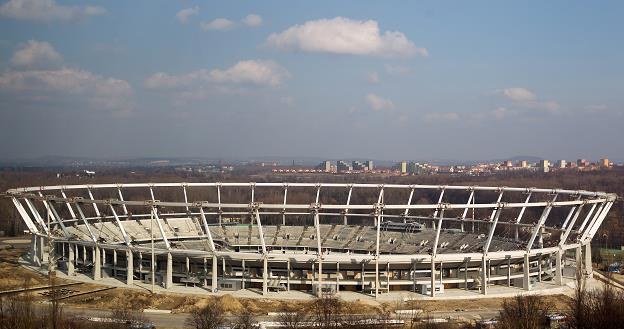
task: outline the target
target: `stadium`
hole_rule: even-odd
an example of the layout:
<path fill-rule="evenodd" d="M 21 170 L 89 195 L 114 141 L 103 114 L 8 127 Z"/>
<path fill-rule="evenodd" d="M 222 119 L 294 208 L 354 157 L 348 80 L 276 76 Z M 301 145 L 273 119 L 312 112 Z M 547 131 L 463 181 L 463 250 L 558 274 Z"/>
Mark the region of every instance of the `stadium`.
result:
<path fill-rule="evenodd" d="M 442 296 L 447 291 L 474 291 L 485 295 L 494 286 L 514 287 L 523 291 L 539 289 L 540 281 L 562 286 L 572 278 L 564 276 L 565 267 L 581 265 L 587 275 L 591 273 L 591 241 L 616 199 L 616 194 L 574 190 L 534 188 L 427 185 L 314 183 L 147 183 L 46 186 L 10 189 L 7 193 L 32 236 L 29 262 L 48 271 L 52 266 L 69 276 L 84 275 L 95 281 L 113 277 L 128 285 L 139 283 L 157 285 L 166 289 L 191 285 L 213 292 L 252 289 L 263 295 L 279 296 L 284 291 L 302 291 L 318 296 L 351 291 L 376 297 L 394 291 L 410 291 L 430 297 Z"/>

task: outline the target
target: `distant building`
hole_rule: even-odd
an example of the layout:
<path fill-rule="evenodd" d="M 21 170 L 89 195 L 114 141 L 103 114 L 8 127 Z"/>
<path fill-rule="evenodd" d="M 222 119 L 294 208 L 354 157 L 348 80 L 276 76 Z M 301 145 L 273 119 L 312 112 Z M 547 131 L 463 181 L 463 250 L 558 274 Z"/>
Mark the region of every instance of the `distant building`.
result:
<path fill-rule="evenodd" d="M 326 161 L 321 162 L 320 166 L 319 164 L 319 169 L 326 172 L 331 172 L 332 166 L 332 165 L 331 161 L 326 160 Z"/>
<path fill-rule="evenodd" d="M 600 159 L 600 164 L 599 162 L 600 167 L 607 168 L 611 167 L 610 166 L 610 164 L 609 159 L 605 158 L 601 158 L 603 159 Z"/>
<path fill-rule="evenodd" d="M 556 167 L 559 168 L 566 168 L 567 164 L 567 161 L 565 160 L 558 160 L 557 163 Z"/>
<path fill-rule="evenodd" d="M 347 162 L 340 160 L 337 163 L 337 164 L 336 168 L 338 172 L 343 172 L 352 171 L 353 169 Z"/>
<path fill-rule="evenodd" d="M 359 161 L 354 161 L 353 160 L 352 165 L 353 170 L 358 170 L 360 171 L 367 170 L 367 166 L 361 162 Z"/>
<path fill-rule="evenodd" d="M 590 162 L 588 160 L 584 159 L 578 159 L 577 162 L 577 166 L 580 167 L 586 167 L 590 165 Z"/>
<path fill-rule="evenodd" d="M 367 170 L 371 171 L 375 169 L 374 168 L 373 161 L 371 160 L 366 160 L 368 161 L 364 161 L 366 162 L 364 163 L 367 168 Z"/>
<path fill-rule="evenodd" d="M 408 165 L 407 161 L 402 161 L 401 163 L 400 161 L 399 167 L 401 174 L 407 174 L 408 170 Z"/>
<path fill-rule="evenodd" d="M 528 168 L 528 162 L 525 160 L 520 160 L 518 166 L 521 168 Z"/>
<path fill-rule="evenodd" d="M 505 163 L 505 167 L 509 167 L 507 168 L 513 167 L 513 164 L 511 160 L 507 160 Z"/>
<path fill-rule="evenodd" d="M 539 165 L 540 169 L 544 171 L 542 172 L 549 172 L 550 168 L 550 164 L 549 160 L 545 160 L 544 158 L 544 160 L 540 160 Z"/>

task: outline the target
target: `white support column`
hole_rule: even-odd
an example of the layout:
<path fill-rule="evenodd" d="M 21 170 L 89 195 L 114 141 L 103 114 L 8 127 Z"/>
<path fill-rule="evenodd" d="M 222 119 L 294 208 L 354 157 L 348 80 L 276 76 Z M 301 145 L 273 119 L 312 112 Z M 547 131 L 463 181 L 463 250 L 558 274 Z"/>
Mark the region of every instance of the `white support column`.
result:
<path fill-rule="evenodd" d="M 437 217 L 439 211 L 443 198 L 445 191 L 445 187 L 442 187 L 441 189 L 441 193 L 440 193 L 436 208 L 433 215 L 434 218 Z"/>
<path fill-rule="evenodd" d="M 585 276 L 589 278 L 593 276 L 593 267 L 592 262 L 591 245 L 589 241 L 584 245 L 585 249 Z"/>
<path fill-rule="evenodd" d="M 216 255 L 213 255 L 212 260 L 212 267 L 211 278 L 212 292 L 215 293 L 218 291 L 218 260 Z"/>
<path fill-rule="evenodd" d="M 221 198 L 221 183 L 217 183 L 217 189 L 218 207 L 218 216 L 219 224 L 221 227 L 222 223 L 222 217 Z"/>
<path fill-rule="evenodd" d="M 511 285 L 511 258 L 509 255 L 507 258 L 507 286 L 510 287 Z"/>
<path fill-rule="evenodd" d="M 524 290 L 531 290 L 530 283 L 530 263 L 529 256 L 528 252 L 525 252 L 524 257 L 524 262 L 523 271 L 524 275 L 523 280 Z"/>
<path fill-rule="evenodd" d="M 32 202 L 29 198 L 23 198 L 26 203 L 36 221 L 43 229 L 46 234 L 48 234 L 48 228 L 45 222 L 36 208 Z"/>
<path fill-rule="evenodd" d="M 188 201 L 187 190 L 187 184 L 185 183 L 182 185 L 183 189 L 184 201 L 187 205 L 185 207 L 188 214 L 189 211 Z"/>
<path fill-rule="evenodd" d="M 17 198 L 13 197 L 11 198 L 18 212 L 27 226 L 30 231 L 30 232 L 35 233 L 35 234 L 40 232 L 30 217 L 21 203 Z"/>
<path fill-rule="evenodd" d="M 164 286 L 165 289 L 169 289 L 173 286 L 172 277 L 173 264 L 172 256 L 170 252 L 168 252 L 167 255 L 167 263 L 165 279 Z"/>
<path fill-rule="evenodd" d="M 114 278 L 117 278 L 117 250 L 115 249 L 113 249 L 113 259 L 112 270 L 112 274 Z"/>
<path fill-rule="evenodd" d="M 348 225 L 348 209 L 345 208 L 343 212 L 343 223 L 345 226 Z M 346 206 L 348 206 L 350 205 L 351 195 L 352 197 L 353 186 L 351 185 L 350 184 L 349 189 L 348 197 L 347 199 Z"/>
<path fill-rule="evenodd" d="M 286 225 L 286 209 L 287 199 L 288 185 L 286 184 L 284 185 L 284 189 L 283 204 L 284 206 L 282 210 L 282 225 Z"/>
<path fill-rule="evenodd" d="M 494 211 L 493 223 L 490 224 L 491 226 L 489 231 L 488 238 L 484 247 L 483 252 L 484 257 L 487 256 L 492 239 L 502 210 L 502 206 L 499 202 L 497 206 Z"/>
<path fill-rule="evenodd" d="M 161 234 L 162 239 L 165 244 L 167 250 L 170 250 L 170 244 L 167 237 L 165 233 L 160 219 L 158 215 L 158 211 L 156 207 L 152 205 L 151 210 L 153 215 L 153 220 L 156 221 L 158 227 Z"/>
<path fill-rule="evenodd" d="M 93 279 L 96 280 L 100 280 L 101 278 L 101 263 L 100 248 L 97 246 L 93 246 L 94 250 L 93 263 L 94 263 L 93 270 Z"/>
<path fill-rule="evenodd" d="M 78 211 L 80 217 L 83 223 L 87 229 L 91 238 L 94 243 L 97 243 L 97 240 L 95 235 L 92 231 L 91 227 L 86 218 L 83 211 L 78 202 L 75 202 L 75 205 Z"/>
<path fill-rule="evenodd" d="M 573 228 L 573 227 L 577 220 L 585 205 L 586 204 L 582 204 L 576 207 L 576 211 L 565 231 L 560 238 L 559 244 L 557 244 L 561 247 L 565 244 L 570 233 Z"/>
<path fill-rule="evenodd" d="M 483 295 L 487 295 L 488 283 L 489 278 L 488 277 L 488 267 L 487 260 L 484 255 L 482 258 L 482 280 L 481 278 L 482 283 L 482 287 L 481 292 Z"/>
<path fill-rule="evenodd" d="M 244 290 L 245 288 L 245 279 L 246 277 L 245 272 L 246 274 L 246 268 L 245 259 L 242 259 L 241 264 L 242 262 L 242 268 L 241 285 L 241 289 Z"/>
<path fill-rule="evenodd" d="M 578 206 L 574 205 L 575 206 L 572 206 L 566 217 L 563 224 L 562 223 L 561 229 L 566 229 L 567 226 L 574 213 Z M 580 194 L 575 201 L 580 201 L 582 197 Z"/>
<path fill-rule="evenodd" d="M 538 282 L 542 282 L 542 256 L 540 253 L 538 256 L 538 274 L 537 278 Z"/>
<path fill-rule="evenodd" d="M 210 250 L 213 254 L 216 251 L 215 246 L 210 229 L 207 223 L 206 217 L 202 206 L 198 209 L 200 210 L 200 215 L 203 225 L 204 225 L 205 235 L 208 239 Z"/>
<path fill-rule="evenodd" d="M 74 247 L 72 244 L 68 244 L 68 249 L 67 268 L 67 275 L 70 276 L 74 276 L 75 274 L 75 258 Z"/>
<path fill-rule="evenodd" d="M 438 226 L 437 224 L 436 234 L 434 242 L 434 244 L 432 252 L 432 258 L 435 258 L 437 254 L 437 248 L 439 243 L 439 239 L 444 215 L 444 208 L 442 208 L 440 212 L 440 216 L 438 220 Z"/>
<path fill-rule="evenodd" d="M 92 202 L 92 204 L 94 208 L 95 214 L 96 212 L 96 217 L 101 217 L 101 214 L 98 208 L 96 203 L 95 202 Z M 87 189 L 89 197 L 92 201 L 94 200 L 94 198 L 90 188 Z"/>
<path fill-rule="evenodd" d="M 533 228 L 533 232 L 531 237 L 527 244 L 526 251 L 527 253 L 531 251 L 534 242 L 536 238 L 538 233 L 540 232 L 542 227 L 547 219 L 550 212 L 553 206 L 552 207 L 552 202 L 555 202 L 558 195 L 556 193 L 552 201 L 548 203 L 548 204 L 544 209 L 540 218 L 537 225 Z"/>
<path fill-rule="evenodd" d="M 435 261 L 435 260 L 432 255 L 431 262 L 431 276 L 430 285 L 431 283 L 430 295 L 431 297 L 435 297 L 436 293 L 435 294 L 436 280 Z"/>
<path fill-rule="evenodd" d="M 409 217 L 409 211 L 410 209 L 408 208 L 411 204 L 415 188 L 413 186 L 410 191 L 410 192 L 407 204 L 406 203 L 406 208 L 404 212 L 403 218 L 403 222 L 406 223 L 406 219 L 408 215 Z"/>
<path fill-rule="evenodd" d="M 497 199 L 496 203 L 499 204 L 501 202 L 504 191 L 504 189 L 502 188 L 500 188 L 500 192 Z M 497 209 L 496 207 L 492 212 L 489 219 L 490 219 L 491 222 L 494 219 Z"/>
<path fill-rule="evenodd" d="M 323 264 L 322 255 L 323 255 L 321 242 L 320 229 L 320 221 L 317 207 L 314 210 L 314 224 L 316 231 L 315 237 L 317 244 L 317 252 L 318 272 L 317 285 L 318 283 L 317 290 L 317 296 L 321 298 L 322 288 L 322 262 Z M 318 206 L 318 202 L 315 206 L 316 207 Z M 318 193 L 317 195 L 317 201 L 318 199 Z M 319 188 L 317 191 L 321 190 Z"/>
<path fill-rule="evenodd" d="M 521 209 L 516 219 L 515 224 L 516 222 L 515 229 L 515 241 L 519 240 L 519 225 L 524 213 L 532 195 L 532 190 L 528 190 L 527 198 L 526 199 L 524 203 L 525 204 Z"/>
<path fill-rule="evenodd" d="M 597 231 L 601 224 L 611 208 L 614 202 L 615 201 L 610 201 L 612 202 L 606 202 L 606 205 L 605 205 L 603 210 L 597 218 L 593 222 L 591 226 L 590 226 L 582 237 L 582 239 L 588 242 L 590 242 L 593 237 Z"/>
<path fill-rule="evenodd" d="M 376 235 L 376 242 L 375 265 L 375 298 L 378 299 L 379 289 L 379 268 L 380 246 L 380 230 L 382 223 L 383 217 L 382 219 L 382 214 L 383 208 L 382 203 L 384 191 L 383 186 L 382 187 L 378 198 L 378 202 L 376 206 L 376 211 L 375 209 L 377 219 Z"/>
<path fill-rule="evenodd" d="M 205 257 L 203 257 L 203 286 L 206 287 L 207 287 L 207 277 L 208 273 L 207 266 L 207 258 Z"/>
<path fill-rule="evenodd" d="M 559 248 L 556 253 L 555 280 L 557 285 L 563 285 L 563 274 L 562 269 L 563 271 L 562 265 L 562 261 L 563 253 L 561 248 Z"/>
<path fill-rule="evenodd" d="M 126 274 L 126 284 L 129 285 L 133 285 L 134 267 L 132 250 L 128 248 L 126 251 L 126 260 L 127 266 L 126 264 L 127 269 Z"/>
<path fill-rule="evenodd" d="M 123 195 L 121 190 L 121 186 L 118 186 L 118 190 L 119 200 L 123 202 L 124 202 L 124 200 Z M 127 216 L 128 215 L 128 211 L 125 203 L 122 203 L 122 207 L 124 214 L 125 215 Z"/>
<path fill-rule="evenodd" d="M 263 277 L 262 275 L 263 283 L 263 294 L 265 297 L 268 293 L 268 260 L 266 256 L 266 254 L 263 258 Z"/>
<path fill-rule="evenodd" d="M 31 237 L 31 261 L 37 266 L 41 266 L 41 263 L 42 257 L 40 257 L 40 249 L 42 249 L 42 247 L 39 242 L 38 244 L 39 237 L 36 235 L 32 234 Z"/>
<path fill-rule="evenodd" d="M 336 293 L 340 292 L 339 291 L 340 279 L 340 263 L 338 262 L 336 262 Z"/>
<path fill-rule="evenodd" d="M 289 258 L 287 261 L 287 291 L 290 291 L 290 284 L 291 270 L 291 266 Z"/>
<path fill-rule="evenodd" d="M 72 208 L 69 202 L 66 201 L 65 203 L 67 207 L 71 217 L 73 218 L 71 219 L 76 219 L 76 216 L 73 209 Z M 61 196 L 65 199 L 67 199 L 67 197 L 64 190 L 61 190 Z"/>
<path fill-rule="evenodd" d="M 114 217 L 116 223 L 122 235 L 127 246 L 130 246 L 130 239 L 127 234 L 112 204 L 109 203 L 109 206 Z"/>
<path fill-rule="evenodd" d="M 591 218 L 592 218 L 593 211 L 595 210 L 597 204 L 595 202 L 590 209 L 578 230 L 579 232 L 583 231 L 583 230 L 590 219 Z"/>
<path fill-rule="evenodd" d="M 474 192 L 475 194 L 474 188 L 471 188 L 471 192 L 469 196 L 468 200 L 466 203 L 466 209 L 465 207 L 461 218 L 461 231 L 464 232 L 464 221 L 466 218 L 467 214 L 469 210 L 469 206 L 471 203 L 474 197 Z"/>

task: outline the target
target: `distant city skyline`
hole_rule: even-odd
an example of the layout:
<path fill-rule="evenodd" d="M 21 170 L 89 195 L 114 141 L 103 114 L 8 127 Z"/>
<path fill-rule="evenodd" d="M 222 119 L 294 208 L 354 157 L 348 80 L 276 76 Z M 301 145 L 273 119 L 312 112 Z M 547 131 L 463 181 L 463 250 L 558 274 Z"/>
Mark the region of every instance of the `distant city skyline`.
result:
<path fill-rule="evenodd" d="M 283 3 L 279 1 L 248 2 L 172 1 L 0 0 L 0 160 L 34 159 L 46 156 L 71 156 L 103 159 L 153 157 L 196 157 L 235 159 L 269 157 L 334 159 L 486 161 L 526 154 L 553 161 L 585 158 L 595 161 L 607 157 L 615 161 L 624 161 L 624 64 L 624 47 L 619 32 L 624 30 L 623 1 L 586 2 L 582 1 L 468 2 L 427 1 L 395 4 L 361 1 Z"/>

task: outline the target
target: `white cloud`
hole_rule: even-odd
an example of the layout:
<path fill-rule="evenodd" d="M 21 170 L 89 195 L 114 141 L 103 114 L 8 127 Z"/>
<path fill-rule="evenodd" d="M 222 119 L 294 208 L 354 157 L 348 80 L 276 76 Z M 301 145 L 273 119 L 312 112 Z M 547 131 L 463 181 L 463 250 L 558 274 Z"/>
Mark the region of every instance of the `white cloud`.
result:
<path fill-rule="evenodd" d="M 62 61 L 62 56 L 47 42 L 42 42 L 34 40 L 31 40 L 19 46 L 18 50 L 14 53 L 10 63 L 15 66 L 37 68 L 53 67 L 59 65 Z"/>
<path fill-rule="evenodd" d="M 176 14 L 176 18 L 178 19 L 180 23 L 185 24 L 187 23 L 192 16 L 194 16 L 198 15 L 199 11 L 199 6 L 194 6 L 196 7 L 186 8 L 181 10 Z"/>
<path fill-rule="evenodd" d="M 267 40 L 267 44 L 277 49 L 298 50 L 309 52 L 377 56 L 399 56 L 406 57 L 416 55 L 425 57 L 429 55 L 426 48 L 419 48 L 402 33 L 397 31 L 387 31 L 381 34 L 378 24 L 375 20 L 361 21 L 341 17 L 337 17 L 332 19 L 323 19 L 308 21 L 301 25 L 295 25 L 279 33 L 272 33 Z"/>
<path fill-rule="evenodd" d="M 249 27 L 257 27 L 261 25 L 262 25 L 263 20 L 261 16 L 254 14 L 250 14 L 241 20 L 243 24 L 244 24 Z"/>
<path fill-rule="evenodd" d="M 519 87 L 510 87 L 512 88 L 507 88 L 502 90 L 501 93 L 508 98 L 513 101 L 519 102 L 536 100 L 536 98 L 535 94 L 529 90 L 525 88 Z"/>
<path fill-rule="evenodd" d="M 94 107 L 126 112 L 131 110 L 131 97 L 133 91 L 128 81 L 99 76 L 88 71 L 67 67 L 56 70 L 7 71 L 0 74 L 0 90 L 8 92 L 12 95 L 19 94 L 29 95 L 35 98 L 41 98 L 47 96 L 56 96 L 60 95 L 64 97 L 73 96 L 78 98 L 83 97 Z"/>
<path fill-rule="evenodd" d="M 254 60 L 241 61 L 226 69 L 215 69 L 211 70 L 201 69 L 182 75 L 170 75 L 163 72 L 159 72 L 146 79 L 145 84 L 147 88 L 155 89 L 159 88 L 166 89 L 183 88 L 191 86 L 195 86 L 207 83 L 236 84 L 263 86 L 269 86 L 273 87 L 277 86 L 290 76 L 289 72 L 284 68 L 272 61 Z"/>
<path fill-rule="evenodd" d="M 370 93 L 366 95 L 365 99 L 368 104 L 373 110 L 378 111 L 382 110 L 393 109 L 394 105 L 392 101 L 371 93 Z"/>
<path fill-rule="evenodd" d="M 372 72 L 368 77 L 368 82 L 373 83 L 378 83 L 380 79 L 379 80 L 379 76 L 377 72 Z"/>
<path fill-rule="evenodd" d="M 105 8 L 94 6 L 65 6 L 57 4 L 55 0 L 10 0 L 0 6 L 0 15 L 16 19 L 35 21 L 39 22 L 60 21 L 72 21 L 91 16 L 101 15 L 106 13 Z"/>
<path fill-rule="evenodd" d="M 200 25 L 201 29 L 205 31 L 218 30 L 227 30 L 233 28 L 235 25 L 233 21 L 223 18 L 218 18 L 214 20 L 209 22 L 201 22 Z"/>
<path fill-rule="evenodd" d="M 433 113 L 429 113 L 425 114 L 424 119 L 427 121 L 455 121 L 459 119 L 460 117 L 458 113 L 454 112 L 431 112 Z"/>

